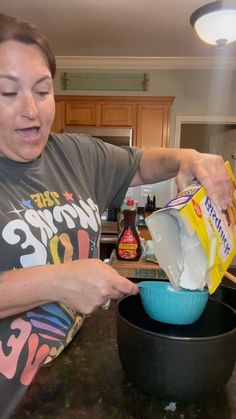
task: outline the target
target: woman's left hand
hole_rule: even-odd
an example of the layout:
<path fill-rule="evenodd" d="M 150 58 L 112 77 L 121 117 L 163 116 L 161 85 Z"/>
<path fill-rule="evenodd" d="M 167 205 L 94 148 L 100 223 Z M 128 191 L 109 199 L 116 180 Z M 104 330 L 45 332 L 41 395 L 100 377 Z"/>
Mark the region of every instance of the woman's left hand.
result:
<path fill-rule="evenodd" d="M 194 179 L 197 179 L 205 188 L 209 197 L 216 203 L 219 203 L 224 209 L 232 205 L 233 186 L 225 166 L 225 163 L 222 157 L 218 155 L 200 153 L 194 150 L 185 149 L 180 156 L 180 163 L 179 170 L 176 177 L 176 181 L 178 189 L 181 190 L 185 189 Z"/>
<path fill-rule="evenodd" d="M 147 149 L 143 151 L 140 161 L 138 169 L 132 181 L 130 186 L 136 186 L 144 184 L 149 184 L 158 182 L 175 177 L 179 192 L 183 190 L 195 180 L 204 186 L 209 197 L 216 203 L 220 204 L 224 209 L 229 206 L 232 206 L 233 188 L 226 169 L 224 160 L 221 156 L 203 153 L 197 151 L 192 149 L 172 148 L 164 148 Z"/>

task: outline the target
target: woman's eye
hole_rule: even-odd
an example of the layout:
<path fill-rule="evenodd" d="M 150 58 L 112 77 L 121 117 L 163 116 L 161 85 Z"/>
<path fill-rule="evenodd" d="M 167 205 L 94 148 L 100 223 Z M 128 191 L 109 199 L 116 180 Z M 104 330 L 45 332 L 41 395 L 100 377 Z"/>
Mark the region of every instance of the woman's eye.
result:
<path fill-rule="evenodd" d="M 9 97 L 12 98 L 16 96 L 17 94 L 17 92 L 1 92 L 1 95 L 5 97 Z"/>
<path fill-rule="evenodd" d="M 42 96 L 43 97 L 48 95 L 49 93 L 49 91 L 37 91 L 36 93 L 40 96 Z"/>

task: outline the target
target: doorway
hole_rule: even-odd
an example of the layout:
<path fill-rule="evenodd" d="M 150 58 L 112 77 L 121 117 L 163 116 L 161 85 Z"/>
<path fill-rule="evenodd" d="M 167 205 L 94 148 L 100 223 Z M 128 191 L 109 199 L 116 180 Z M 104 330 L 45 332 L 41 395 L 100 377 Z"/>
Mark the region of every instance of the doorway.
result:
<path fill-rule="evenodd" d="M 232 156 L 236 157 L 236 131 L 230 134 L 231 139 L 226 141 L 226 133 L 236 130 L 236 116 L 177 116 L 176 119 L 174 143 L 176 148 L 194 148 L 201 152 L 217 154 L 222 155 L 225 160 L 229 160 L 235 175 L 236 175 L 236 160 Z M 173 180 L 171 183 L 171 196 L 174 197 L 177 192 L 176 184 Z M 228 144 L 232 149 L 225 151 L 225 144 Z M 223 154 L 227 151 L 227 155 Z"/>
<path fill-rule="evenodd" d="M 176 117 L 175 143 L 175 147 L 186 148 L 194 148 L 201 152 L 217 154 L 222 155 L 225 161 L 229 161 L 235 176 L 236 176 L 236 116 L 222 117 L 186 116 L 188 117 L 181 116 Z M 236 256 L 232 262 L 231 266 L 236 267 Z M 176 189 L 173 182 L 172 191 L 176 194 Z"/>
<path fill-rule="evenodd" d="M 236 175 L 236 116 L 226 117 L 219 117 L 189 116 L 188 117 L 178 116 L 176 119 L 175 144 L 176 147 L 185 148 L 193 148 L 200 152 L 216 154 L 222 155 L 225 161 L 228 160 L 231 165 L 235 175 Z"/>

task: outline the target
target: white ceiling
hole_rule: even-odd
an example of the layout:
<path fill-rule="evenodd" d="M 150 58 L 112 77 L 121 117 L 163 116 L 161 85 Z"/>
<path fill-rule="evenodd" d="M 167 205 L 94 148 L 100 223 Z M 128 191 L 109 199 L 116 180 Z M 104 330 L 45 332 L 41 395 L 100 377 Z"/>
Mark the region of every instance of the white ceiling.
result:
<path fill-rule="evenodd" d="M 1 0 L 0 12 L 11 14 L 31 21 L 48 36 L 51 45 L 56 56 L 91 57 L 160 57 L 164 58 L 171 57 L 198 57 L 202 58 L 213 57 L 223 53 L 216 48 L 203 43 L 197 36 L 190 25 L 189 20 L 191 13 L 199 7 L 211 1 L 207 0 L 116 0 Z M 228 57 L 236 57 L 236 42 L 225 48 L 224 55 Z"/>

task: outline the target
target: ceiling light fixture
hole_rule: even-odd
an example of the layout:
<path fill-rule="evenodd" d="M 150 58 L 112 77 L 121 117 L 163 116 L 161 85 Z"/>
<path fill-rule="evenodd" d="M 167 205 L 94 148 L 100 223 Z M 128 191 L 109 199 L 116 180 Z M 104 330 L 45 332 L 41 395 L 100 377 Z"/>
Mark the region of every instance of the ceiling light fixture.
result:
<path fill-rule="evenodd" d="M 205 5 L 196 10 L 190 17 L 190 22 L 200 38 L 205 42 L 212 45 L 217 45 L 222 48 L 226 45 L 236 40 L 236 1 L 228 0 L 222 1 L 216 1 Z"/>

